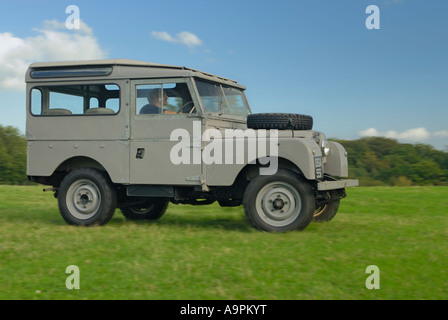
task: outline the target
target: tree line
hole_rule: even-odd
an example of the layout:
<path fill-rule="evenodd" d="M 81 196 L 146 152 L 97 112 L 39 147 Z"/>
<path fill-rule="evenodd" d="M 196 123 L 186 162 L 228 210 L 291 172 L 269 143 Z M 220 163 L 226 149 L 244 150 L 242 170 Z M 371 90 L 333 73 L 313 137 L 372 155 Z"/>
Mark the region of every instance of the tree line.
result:
<path fill-rule="evenodd" d="M 347 149 L 349 166 L 349 177 L 359 179 L 361 186 L 384 185 L 402 186 L 421 185 L 448 185 L 448 152 L 437 150 L 431 146 L 423 144 L 403 144 L 393 139 L 378 137 L 371 137 L 355 140 L 337 140 Z M 19 129 L 9 126 L 0 126 L 0 184 L 16 184 L 20 185 L 31 184 L 28 180 L 26 174 L 26 141 L 24 136 L 20 134 Z"/>
<path fill-rule="evenodd" d="M 30 184 L 26 175 L 26 140 L 20 133 L 18 129 L 10 126 L 5 127 L 0 125 L 0 184 Z"/>
<path fill-rule="evenodd" d="M 378 137 L 370 137 L 357 140 L 338 140 L 345 147 L 348 154 L 349 170 L 349 177 L 360 179 L 360 184 L 365 186 L 374 185 L 409 186 L 414 185 L 448 185 L 448 152 L 438 150 L 429 145 L 423 144 L 410 144 L 400 143 L 393 139 Z"/>

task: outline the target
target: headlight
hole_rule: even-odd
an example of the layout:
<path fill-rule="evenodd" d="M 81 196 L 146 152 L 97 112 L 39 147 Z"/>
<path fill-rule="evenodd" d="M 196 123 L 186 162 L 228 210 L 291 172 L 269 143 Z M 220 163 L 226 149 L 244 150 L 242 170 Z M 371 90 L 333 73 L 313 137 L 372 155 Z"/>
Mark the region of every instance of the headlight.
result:
<path fill-rule="evenodd" d="M 325 156 L 329 156 L 328 155 L 330 152 L 330 145 L 326 138 L 323 138 L 321 141 L 321 145 L 320 145 L 322 152 Z"/>

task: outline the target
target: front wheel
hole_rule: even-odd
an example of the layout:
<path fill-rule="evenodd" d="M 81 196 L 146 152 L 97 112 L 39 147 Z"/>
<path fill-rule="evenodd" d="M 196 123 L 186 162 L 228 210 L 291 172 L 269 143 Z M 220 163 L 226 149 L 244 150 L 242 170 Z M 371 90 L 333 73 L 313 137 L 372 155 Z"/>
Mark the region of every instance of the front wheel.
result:
<path fill-rule="evenodd" d="M 315 210 L 313 216 L 313 221 L 316 222 L 324 222 L 329 221 L 334 218 L 339 208 L 340 202 L 340 198 L 339 194 L 335 191 L 331 191 L 330 196 L 331 194 L 331 200 L 325 203 L 320 204 Z"/>
<path fill-rule="evenodd" d="M 100 172 L 96 170 L 87 168 L 70 172 L 63 180 L 58 190 L 58 201 L 60 213 L 65 221 L 69 224 L 86 226 L 95 224 L 102 225 L 107 223 L 113 216 L 116 206 L 116 192 L 111 182 Z"/>
<path fill-rule="evenodd" d="M 286 170 L 279 170 L 275 175 L 264 176 L 260 175 L 251 181 L 246 190 L 244 196 L 243 203 L 246 215 L 250 224 L 257 229 L 270 232 L 285 232 L 295 230 L 302 230 L 308 226 L 312 219 L 314 210 L 315 202 L 311 186 L 302 178 Z"/>

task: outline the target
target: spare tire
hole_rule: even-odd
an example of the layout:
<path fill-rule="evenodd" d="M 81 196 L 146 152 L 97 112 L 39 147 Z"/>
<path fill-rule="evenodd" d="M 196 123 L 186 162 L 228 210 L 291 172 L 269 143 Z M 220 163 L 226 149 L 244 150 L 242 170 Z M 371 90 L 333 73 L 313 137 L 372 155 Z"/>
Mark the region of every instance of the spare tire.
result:
<path fill-rule="evenodd" d="M 308 115 L 299 114 L 281 113 L 259 113 L 248 115 L 247 120 L 247 127 L 253 129 L 273 129 L 284 130 L 288 129 L 299 130 L 311 130 L 313 126 L 313 118 Z"/>

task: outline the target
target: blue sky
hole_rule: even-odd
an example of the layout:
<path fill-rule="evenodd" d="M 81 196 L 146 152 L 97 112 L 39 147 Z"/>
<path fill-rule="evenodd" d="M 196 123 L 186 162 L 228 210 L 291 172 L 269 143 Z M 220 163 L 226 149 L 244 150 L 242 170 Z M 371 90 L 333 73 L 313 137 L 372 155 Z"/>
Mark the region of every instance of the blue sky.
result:
<path fill-rule="evenodd" d="M 207 1 L 199 0 L 122 1 L 0 0 L 0 124 L 14 126 L 25 132 L 25 102 L 24 75 L 27 65 L 35 61 L 69 60 L 100 58 L 122 58 L 185 66 L 237 80 L 248 88 L 246 93 L 253 112 L 283 112 L 308 114 L 314 117 L 314 129 L 324 132 L 329 137 L 352 139 L 373 135 L 391 137 L 403 142 L 430 144 L 439 149 L 444 149 L 448 144 L 448 26 L 446 18 L 448 11 L 448 0 L 289 0 L 264 1 L 246 0 Z M 78 5 L 82 29 L 70 30 L 65 27 L 66 19 L 71 15 L 65 11 L 68 5 Z M 370 4 L 379 7 L 380 29 L 366 29 L 366 19 L 371 15 L 365 11 Z"/>

